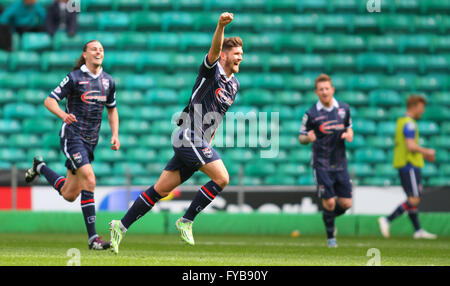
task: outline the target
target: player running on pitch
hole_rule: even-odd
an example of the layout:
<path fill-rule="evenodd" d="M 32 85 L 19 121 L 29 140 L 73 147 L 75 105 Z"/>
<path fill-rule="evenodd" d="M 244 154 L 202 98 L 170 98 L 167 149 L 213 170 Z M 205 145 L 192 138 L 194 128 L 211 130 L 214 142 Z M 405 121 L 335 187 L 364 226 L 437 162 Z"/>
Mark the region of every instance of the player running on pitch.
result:
<path fill-rule="evenodd" d="M 300 143 L 305 145 L 312 142 L 312 162 L 319 198 L 321 198 L 323 207 L 323 219 L 325 226 L 328 240 L 327 241 L 328 247 L 337 247 L 335 235 L 335 218 L 344 213 L 352 204 L 352 187 L 350 178 L 347 168 L 347 163 L 345 145 L 345 140 L 352 143 L 353 137 L 353 132 L 349 106 L 345 103 L 337 101 L 334 97 L 335 90 L 332 84 L 331 78 L 325 74 L 321 74 L 315 80 L 315 92 L 320 100 L 308 110 L 304 115 L 300 132 L 299 139 Z M 337 201 L 334 199 L 337 195 Z"/>
<path fill-rule="evenodd" d="M 422 229 L 420 226 L 417 207 L 420 202 L 420 197 L 422 193 L 421 176 L 421 169 L 424 164 L 424 159 L 431 162 L 435 162 L 435 149 L 425 148 L 419 145 L 419 132 L 417 126 L 416 120 L 420 119 L 425 110 L 426 100 L 422 97 L 413 95 L 408 98 L 406 116 L 401 117 L 397 120 L 396 127 L 393 166 L 398 169 L 402 186 L 408 198 L 405 202 L 399 205 L 389 217 L 381 217 L 378 221 L 381 233 L 386 238 L 390 238 L 390 223 L 406 211 L 408 211 L 409 217 L 415 230 L 413 238 L 418 239 L 435 239 L 437 236 Z"/>
<path fill-rule="evenodd" d="M 95 224 L 96 217 L 95 212 L 94 190 L 96 186 L 95 175 L 91 163 L 94 159 L 94 150 L 98 142 L 103 110 L 106 105 L 108 118 L 112 133 L 111 140 L 111 149 L 115 151 L 119 150 L 120 144 L 118 136 L 119 120 L 115 97 L 115 84 L 113 78 L 102 70 L 102 64 L 104 57 L 103 47 L 99 41 L 93 40 L 84 45 L 83 52 L 75 67 L 51 93 L 46 99 L 44 104 L 47 109 L 60 118 L 63 122 L 60 132 L 60 142 L 61 148 L 66 158 L 67 173 L 65 177 L 56 173 L 46 165 L 42 158 L 34 157 L 32 168 L 28 169 L 25 175 L 26 182 L 31 182 L 39 175 L 44 175 L 47 180 L 66 201 L 74 202 L 81 192 L 81 206 L 88 234 L 89 249 L 108 249 L 110 244 L 99 237 L 96 231 Z M 66 98 L 66 110 L 64 111 L 60 108 L 58 102 Z"/>
<path fill-rule="evenodd" d="M 161 198 L 165 197 L 176 187 L 188 179 L 198 170 L 209 176 L 211 180 L 201 187 L 184 215 L 176 221 L 176 226 L 185 242 L 191 245 L 195 244 L 192 232 L 193 221 L 198 214 L 213 201 L 216 196 L 226 187 L 229 181 L 229 175 L 218 153 L 211 146 L 212 139 L 217 128 L 226 112 L 233 102 L 239 88 L 239 83 L 233 74 L 239 72 L 239 66 L 242 60 L 243 50 L 242 40 L 238 37 L 224 38 L 224 29 L 233 19 L 233 14 L 225 12 L 221 14 L 213 37 L 211 46 L 200 67 L 188 106 L 185 108 L 180 128 L 172 143 L 175 153 L 173 157 L 168 163 L 156 183 L 141 194 L 121 220 L 114 220 L 110 222 L 111 230 L 111 242 L 112 250 L 117 254 L 119 250 L 119 244 L 124 234 L 133 223 L 147 213 Z"/>

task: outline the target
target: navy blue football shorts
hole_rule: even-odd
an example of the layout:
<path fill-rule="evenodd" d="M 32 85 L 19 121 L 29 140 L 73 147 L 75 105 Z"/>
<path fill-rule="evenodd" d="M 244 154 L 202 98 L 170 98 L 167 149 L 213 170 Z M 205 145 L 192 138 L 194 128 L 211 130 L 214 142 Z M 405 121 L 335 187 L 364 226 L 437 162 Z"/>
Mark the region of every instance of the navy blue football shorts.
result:
<path fill-rule="evenodd" d="M 179 132 L 173 142 L 174 155 L 166 166 L 164 170 L 170 171 L 179 170 L 182 183 L 187 180 L 200 168 L 204 165 L 217 160 L 221 159 L 219 154 L 205 141 L 201 139 L 197 139 L 191 140 L 189 129 L 184 130 Z"/>
<path fill-rule="evenodd" d="M 60 142 L 61 148 L 64 154 L 67 159 L 65 163 L 66 168 L 72 171 L 73 174 L 75 174 L 76 170 L 84 165 L 89 164 L 94 160 L 94 153 L 95 145 L 90 144 L 85 142 L 80 139 L 73 139 L 61 138 Z"/>
<path fill-rule="evenodd" d="M 422 195 L 421 174 L 421 170 L 417 168 L 412 168 L 407 171 L 399 171 L 400 180 L 404 191 L 408 197 L 419 197 Z"/>
<path fill-rule="evenodd" d="M 345 198 L 352 198 L 352 188 L 350 176 L 347 170 L 337 171 L 328 171 L 316 168 L 314 171 L 314 175 L 317 186 L 317 193 L 319 198 L 327 199 L 335 197 L 335 196 Z"/>

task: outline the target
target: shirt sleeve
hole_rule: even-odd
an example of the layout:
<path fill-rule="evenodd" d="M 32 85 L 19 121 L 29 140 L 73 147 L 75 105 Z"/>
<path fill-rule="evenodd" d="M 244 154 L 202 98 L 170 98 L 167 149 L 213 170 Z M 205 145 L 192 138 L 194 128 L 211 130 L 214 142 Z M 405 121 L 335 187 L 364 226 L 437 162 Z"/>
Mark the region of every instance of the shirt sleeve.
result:
<path fill-rule="evenodd" d="M 307 135 L 308 132 L 314 129 L 314 128 L 311 121 L 309 116 L 308 113 L 305 113 L 302 120 L 302 124 L 299 132 L 301 136 L 302 135 Z"/>
<path fill-rule="evenodd" d="M 116 106 L 116 98 L 115 100 L 116 94 L 115 84 L 114 80 L 111 80 L 110 83 L 111 84 L 110 87 L 109 93 L 107 97 L 107 102 L 106 100 L 105 106 L 108 108 L 115 108 Z"/>
<path fill-rule="evenodd" d="M 414 139 L 415 137 L 415 128 L 416 128 L 413 122 L 409 122 L 407 123 L 406 123 L 403 129 L 403 132 L 406 138 L 410 139 Z"/>
<path fill-rule="evenodd" d="M 347 108 L 347 114 L 346 118 L 345 123 L 344 122 L 346 128 L 352 128 L 352 121 L 350 108 Z"/>
<path fill-rule="evenodd" d="M 204 58 L 199 70 L 199 75 L 207 78 L 214 75 L 216 70 L 219 59 L 218 59 L 213 63 L 209 63 L 208 59 L 208 55 L 206 53 L 206 55 Z"/>
<path fill-rule="evenodd" d="M 72 90 L 74 86 L 73 81 L 69 73 L 54 90 L 50 93 L 49 97 L 50 97 L 58 101 L 58 102 L 70 95 Z"/>

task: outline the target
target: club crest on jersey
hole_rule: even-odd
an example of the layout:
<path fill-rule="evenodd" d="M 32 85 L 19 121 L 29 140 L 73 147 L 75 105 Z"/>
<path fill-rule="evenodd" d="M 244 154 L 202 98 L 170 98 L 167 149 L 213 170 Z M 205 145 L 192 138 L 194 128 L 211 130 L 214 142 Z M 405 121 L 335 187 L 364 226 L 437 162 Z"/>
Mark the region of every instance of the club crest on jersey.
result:
<path fill-rule="evenodd" d="M 81 96 L 81 100 L 86 103 L 89 104 L 93 104 L 97 103 L 91 100 L 94 100 L 100 102 L 106 102 L 106 96 L 98 95 L 92 95 L 101 92 L 99 91 L 92 90 L 84 93 Z"/>
<path fill-rule="evenodd" d="M 222 88 L 217 88 L 215 92 L 217 99 L 221 102 L 229 106 L 231 106 L 233 102 L 227 95 L 228 94 L 229 94 L 226 90 Z"/>
<path fill-rule="evenodd" d="M 73 154 L 72 157 L 77 163 L 81 163 L 82 159 L 82 156 L 80 152 Z"/>
<path fill-rule="evenodd" d="M 338 114 L 341 119 L 344 119 L 346 115 L 346 113 L 345 109 L 341 108 L 338 109 Z"/>
<path fill-rule="evenodd" d="M 212 151 L 209 147 L 205 147 L 207 148 L 202 149 L 202 151 L 205 157 L 207 158 L 211 158 L 213 154 L 212 155 Z"/>
<path fill-rule="evenodd" d="M 61 89 L 59 86 L 55 88 L 54 91 L 56 93 L 60 94 L 61 93 Z"/>
<path fill-rule="evenodd" d="M 107 90 L 109 87 L 109 80 L 107 79 L 102 79 L 102 83 L 105 90 Z"/>

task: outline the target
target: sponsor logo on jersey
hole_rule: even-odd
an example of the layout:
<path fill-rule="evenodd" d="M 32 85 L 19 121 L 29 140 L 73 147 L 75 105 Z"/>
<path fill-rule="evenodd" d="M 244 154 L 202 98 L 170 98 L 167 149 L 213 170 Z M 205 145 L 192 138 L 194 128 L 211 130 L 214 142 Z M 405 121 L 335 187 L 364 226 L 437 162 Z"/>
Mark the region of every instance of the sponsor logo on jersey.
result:
<path fill-rule="evenodd" d="M 81 96 L 81 100 L 86 103 L 89 104 L 93 104 L 97 103 L 93 101 L 102 102 L 106 102 L 106 96 L 98 95 L 94 95 L 100 93 L 100 91 L 91 90 L 93 91 L 88 91 L 82 94 Z"/>
<path fill-rule="evenodd" d="M 229 106 L 231 106 L 233 102 L 233 100 L 226 95 L 229 94 L 226 90 L 222 88 L 217 88 L 215 92 L 217 99 L 221 102 Z"/>
<path fill-rule="evenodd" d="M 322 123 L 319 127 L 319 129 L 322 133 L 326 134 L 330 134 L 334 132 L 335 131 L 344 130 L 345 128 L 344 124 L 340 123 L 337 124 L 337 120 L 333 120 Z"/>
<path fill-rule="evenodd" d="M 89 84 L 89 81 L 79 81 L 78 84 L 80 85 L 84 85 Z"/>

